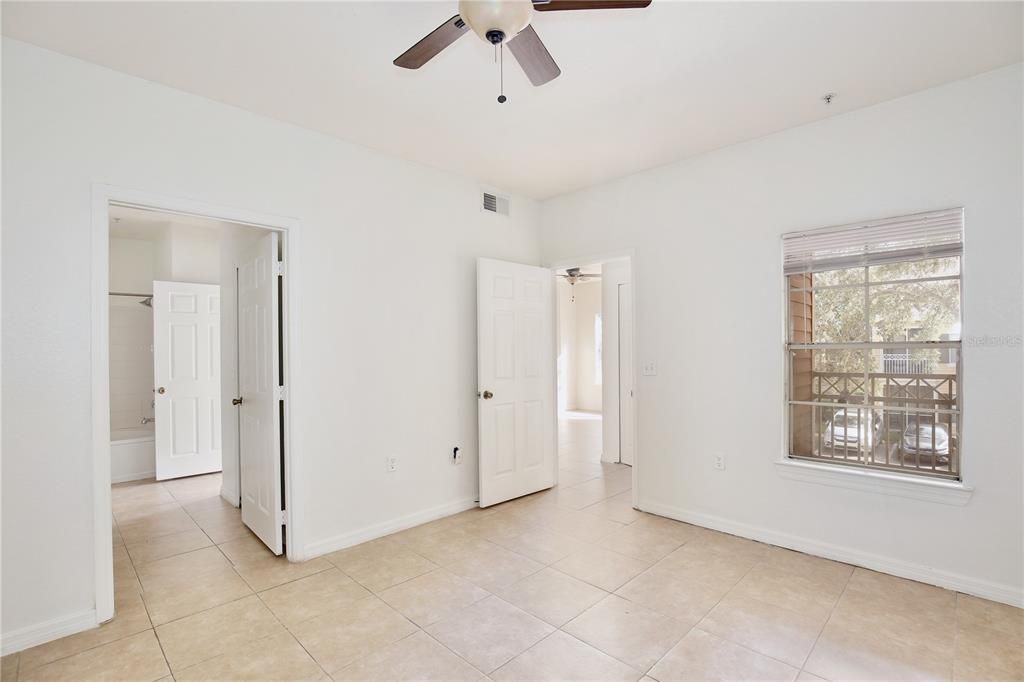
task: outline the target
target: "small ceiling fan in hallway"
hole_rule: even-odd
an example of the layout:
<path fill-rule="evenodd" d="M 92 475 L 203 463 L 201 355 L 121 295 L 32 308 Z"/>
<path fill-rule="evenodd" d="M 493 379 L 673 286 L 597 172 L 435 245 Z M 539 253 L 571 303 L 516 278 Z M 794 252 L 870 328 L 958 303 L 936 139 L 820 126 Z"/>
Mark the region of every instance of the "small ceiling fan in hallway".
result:
<path fill-rule="evenodd" d="M 418 69 L 458 39 L 471 28 L 480 38 L 495 46 L 499 68 L 499 84 L 503 80 L 501 72 L 503 57 L 503 48 L 506 43 L 533 85 L 540 86 L 559 76 L 561 71 L 532 26 L 533 11 L 597 10 L 643 8 L 650 5 L 651 0 L 531 0 L 460 0 L 458 13 L 411 47 L 392 62 L 397 66 L 409 69 Z M 499 85 L 499 104 L 507 100 L 503 93 L 503 85 Z"/>
<path fill-rule="evenodd" d="M 574 287 L 577 283 L 581 283 L 595 279 L 600 279 L 602 275 L 595 273 L 582 273 L 580 267 L 576 267 L 566 269 L 565 274 L 560 273 L 556 273 L 556 276 L 564 278 L 571 287 Z M 571 295 L 570 302 L 575 303 L 575 291 L 571 288 Z"/>

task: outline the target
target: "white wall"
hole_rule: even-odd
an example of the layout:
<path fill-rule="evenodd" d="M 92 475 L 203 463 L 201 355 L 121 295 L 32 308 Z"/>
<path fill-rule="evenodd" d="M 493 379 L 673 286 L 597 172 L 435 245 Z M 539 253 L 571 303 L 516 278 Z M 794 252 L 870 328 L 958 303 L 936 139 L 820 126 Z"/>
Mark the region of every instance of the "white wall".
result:
<path fill-rule="evenodd" d="M 110 298 L 109 321 L 110 373 L 110 429 L 141 428 L 143 417 L 152 417 L 154 412 L 152 404 L 153 396 L 153 317 L 151 308 L 141 305 L 141 298 L 115 297 Z M 125 471 L 112 471 L 112 477 L 118 480 Z"/>
<path fill-rule="evenodd" d="M 162 281 L 187 282 L 202 284 L 219 284 L 221 275 L 218 232 L 205 228 L 191 225 L 172 223 L 163 231 L 158 246 L 159 253 L 158 258 L 159 268 L 155 278 Z"/>
<path fill-rule="evenodd" d="M 576 326 L 575 341 L 575 404 L 573 409 L 595 412 L 602 412 L 602 386 L 598 381 L 596 366 L 597 347 L 595 333 L 595 316 L 602 315 L 602 298 L 600 281 L 594 280 L 574 285 L 575 302 L 569 304 Z"/>
<path fill-rule="evenodd" d="M 597 280 L 570 285 L 562 278 L 557 278 L 556 291 L 558 307 L 558 390 L 559 410 L 577 410 L 602 412 L 602 386 L 598 382 L 595 362 L 596 348 L 594 330 L 594 316 L 602 313 L 602 299 L 601 286 Z M 599 265 L 587 268 L 588 272 L 599 271 Z"/>
<path fill-rule="evenodd" d="M 557 386 L 558 396 L 558 408 L 560 412 L 576 409 L 576 318 L 572 302 L 572 287 L 562 278 L 557 278 L 555 288 L 557 300 L 558 324 Z"/>
<path fill-rule="evenodd" d="M 1022 334 L 1022 67 L 1018 65 L 633 176 L 543 203 L 544 260 L 555 263 L 579 253 L 634 252 L 638 363 L 657 362 L 657 376 L 639 376 L 638 489 L 640 507 L 841 556 L 1008 600 L 1021 601 L 1024 542 L 1021 418 Z M 952 206 L 966 206 L 966 252 L 964 262 L 964 467 L 975 494 L 965 507 L 781 478 L 775 463 L 783 456 L 783 310 L 780 237 L 785 232 Z M 712 455 L 727 455 L 727 470 L 713 470 Z M 1018 342 L 987 344 L 981 338 L 1018 338 Z"/>
<path fill-rule="evenodd" d="M 620 426 L 619 337 L 618 290 L 620 284 L 630 283 L 630 263 L 627 259 L 605 262 L 601 267 L 602 308 L 604 321 L 603 330 L 603 370 L 604 379 L 602 387 L 603 401 L 606 408 L 602 425 L 602 462 L 618 462 L 620 458 Z"/>
<path fill-rule="evenodd" d="M 156 276 L 158 264 L 158 242 L 154 240 L 127 238 L 110 238 L 109 243 L 109 288 L 111 292 L 134 293 L 152 293 L 152 283 Z"/>
<path fill-rule="evenodd" d="M 325 552 L 387 529 L 472 504 L 476 494 L 475 259 L 478 255 L 535 264 L 540 260 L 536 204 L 513 197 L 510 219 L 480 212 L 477 182 L 420 166 L 10 40 L 3 39 L 3 429 L 2 624 L 4 636 L 27 637 L 53 623 L 78 622 L 94 605 L 91 431 L 90 348 L 90 253 L 92 185 L 101 183 L 290 217 L 301 221 L 301 244 L 293 276 L 301 285 L 292 312 L 299 316 L 298 369 L 289 388 L 293 406 L 293 455 L 301 464 L 302 477 L 294 482 L 307 502 L 303 551 Z M 463 465 L 452 465 L 449 453 L 456 444 L 466 456 Z M 386 472 L 387 455 L 399 456 L 399 472 Z"/>
<path fill-rule="evenodd" d="M 110 429 L 141 427 L 142 417 L 152 417 L 153 360 L 152 356 L 153 328 L 152 308 L 141 305 L 141 298 L 111 296 L 109 301 L 110 393 Z M 111 292 L 150 294 L 157 264 L 157 242 L 152 240 L 121 238 L 111 238 L 109 248 L 109 288 Z M 124 477 L 141 471 L 153 471 L 153 465 L 140 469 L 137 462 L 120 462 L 117 457 L 112 457 L 112 480 L 129 480 Z"/>

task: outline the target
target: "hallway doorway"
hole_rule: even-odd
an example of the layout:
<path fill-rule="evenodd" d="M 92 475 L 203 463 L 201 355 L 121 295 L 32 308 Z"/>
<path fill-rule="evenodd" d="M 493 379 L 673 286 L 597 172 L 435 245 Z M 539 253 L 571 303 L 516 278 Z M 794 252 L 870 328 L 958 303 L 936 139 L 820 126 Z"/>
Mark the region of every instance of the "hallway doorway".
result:
<path fill-rule="evenodd" d="M 582 464 L 581 459 L 594 463 L 634 465 L 635 456 L 634 399 L 631 268 L 629 259 L 619 258 L 578 266 L 554 269 L 557 310 L 557 397 L 560 443 L 560 468 L 564 468 L 561 459 L 576 465 Z M 575 444 L 571 449 L 563 441 L 571 433 Z"/>

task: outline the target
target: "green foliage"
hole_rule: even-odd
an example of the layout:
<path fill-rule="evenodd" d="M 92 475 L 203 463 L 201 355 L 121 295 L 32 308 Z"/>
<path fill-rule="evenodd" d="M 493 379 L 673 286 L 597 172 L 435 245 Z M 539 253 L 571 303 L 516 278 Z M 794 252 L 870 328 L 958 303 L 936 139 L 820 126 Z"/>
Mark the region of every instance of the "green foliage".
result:
<path fill-rule="evenodd" d="M 813 339 L 815 343 L 849 343 L 871 341 L 893 342 L 895 349 L 901 341 L 940 341 L 945 336 L 953 338 L 959 333 L 960 307 L 959 280 L 886 284 L 898 280 L 911 280 L 957 274 L 959 270 L 959 258 L 941 258 L 906 262 L 817 273 L 813 276 L 814 286 L 862 284 L 866 274 L 870 283 L 865 301 L 865 287 L 857 286 L 816 290 L 813 295 Z M 869 371 L 881 371 L 882 353 L 875 351 L 815 352 L 815 371 L 850 372 L 864 372 L 865 356 L 869 358 Z M 939 349 L 922 349 L 911 352 L 913 358 L 939 360 Z M 866 307 L 870 312 L 870 321 L 865 319 Z"/>

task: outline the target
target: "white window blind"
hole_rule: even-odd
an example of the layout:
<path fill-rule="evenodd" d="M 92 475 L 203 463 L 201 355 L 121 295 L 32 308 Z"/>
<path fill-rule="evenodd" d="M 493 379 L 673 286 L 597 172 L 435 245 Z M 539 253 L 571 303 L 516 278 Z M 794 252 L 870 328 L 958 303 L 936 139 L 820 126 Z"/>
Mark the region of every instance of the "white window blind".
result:
<path fill-rule="evenodd" d="M 963 208 L 949 209 L 787 234 L 783 238 L 784 271 L 786 275 L 814 272 L 929 258 L 958 256 L 962 254 L 963 226 Z"/>

